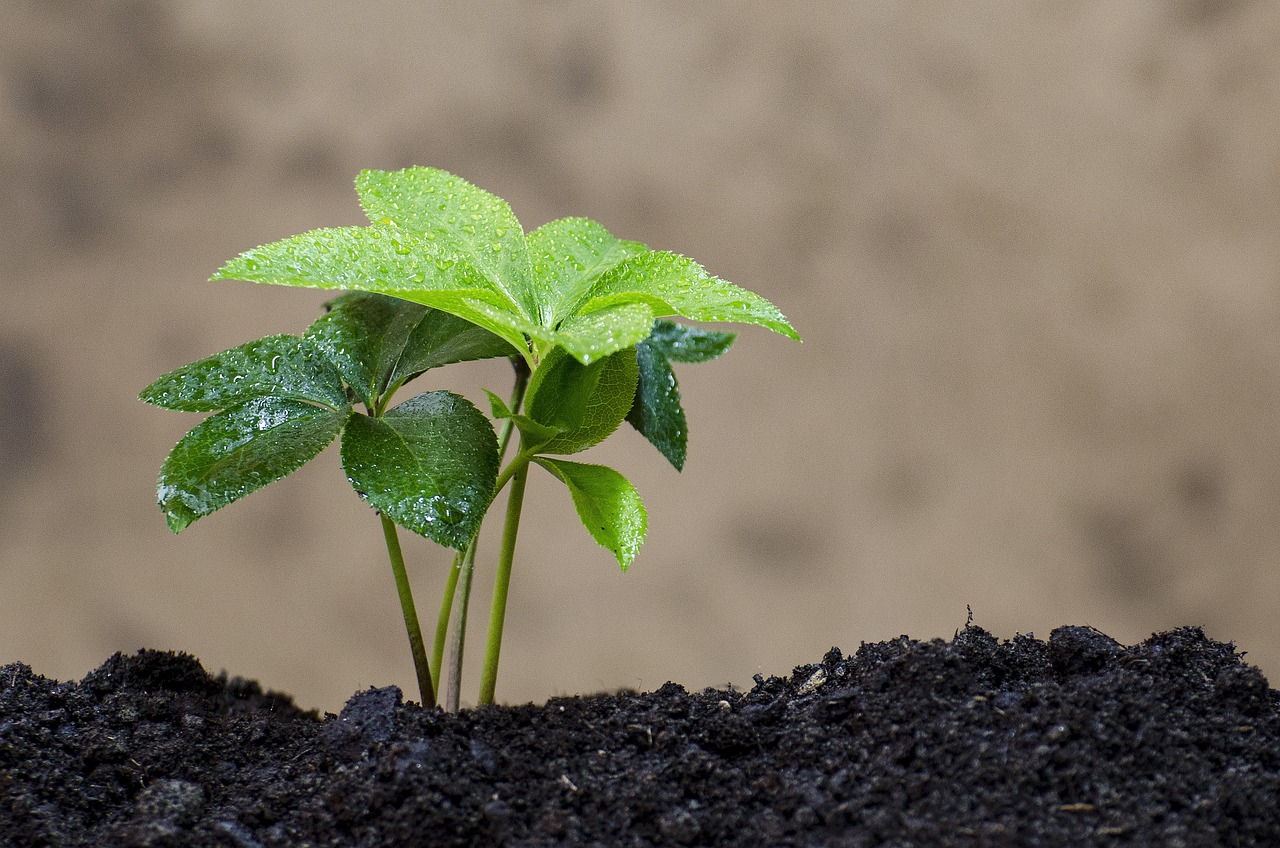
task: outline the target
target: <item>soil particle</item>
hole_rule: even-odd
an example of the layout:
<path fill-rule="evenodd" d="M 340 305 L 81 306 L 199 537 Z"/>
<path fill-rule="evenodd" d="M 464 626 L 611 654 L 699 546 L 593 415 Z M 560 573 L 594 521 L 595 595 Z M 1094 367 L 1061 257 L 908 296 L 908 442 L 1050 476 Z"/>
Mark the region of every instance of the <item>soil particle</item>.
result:
<path fill-rule="evenodd" d="M 752 690 L 688 692 L 673 683 L 647 694 L 629 692 L 552 700 L 543 706 L 487 707 L 450 715 L 404 703 L 395 686 L 356 693 L 338 716 L 309 713 L 252 682 L 208 675 L 192 656 L 149 651 L 115 656 L 76 684 L 47 680 L 20 663 L 0 668 L 0 846 L 388 846 L 397 845 L 1000 846 L 1280 845 L 1280 695 L 1232 649 L 1191 627 L 1157 635 L 1128 648 L 1089 628 L 1059 627 L 1047 642 L 1021 635 L 1004 644 L 972 625 L 949 642 L 901 639 L 863 646 L 850 658 L 833 648 L 820 663 L 798 667 L 788 678 L 758 677 Z"/>

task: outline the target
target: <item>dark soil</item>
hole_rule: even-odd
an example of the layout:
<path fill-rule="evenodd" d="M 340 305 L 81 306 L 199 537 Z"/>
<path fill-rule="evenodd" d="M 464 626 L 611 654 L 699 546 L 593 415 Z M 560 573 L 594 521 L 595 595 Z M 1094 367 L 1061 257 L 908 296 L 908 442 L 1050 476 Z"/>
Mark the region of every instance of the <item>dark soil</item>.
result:
<path fill-rule="evenodd" d="M 799 667 L 789 678 L 758 679 L 753 690 L 688 692 L 671 683 L 650 694 L 624 693 L 552 700 L 544 706 L 480 708 L 453 715 L 405 704 L 394 686 L 357 693 L 338 716 L 317 717 L 248 681 L 210 677 L 191 656 L 152 652 L 114 656 L 78 683 L 56 683 L 17 663 L 0 671 L 0 843 L 7 846 L 549 846 L 553 845 L 914 846 L 1280 846 L 1280 695 L 1232 649 L 1191 628 L 1163 633 L 1129 649 L 1089 628 L 1059 628 L 1047 642 L 1021 636 L 1003 645 L 978 627 L 967 627 L 952 642 L 900 640 L 863 646 L 849 659 L 833 648 L 819 664 Z"/>

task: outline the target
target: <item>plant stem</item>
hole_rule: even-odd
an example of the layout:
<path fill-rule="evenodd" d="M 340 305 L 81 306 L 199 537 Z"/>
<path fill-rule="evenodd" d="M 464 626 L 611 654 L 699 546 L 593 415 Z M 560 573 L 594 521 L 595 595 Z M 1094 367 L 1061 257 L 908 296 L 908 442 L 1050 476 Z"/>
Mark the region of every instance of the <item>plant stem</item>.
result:
<path fill-rule="evenodd" d="M 445 709 L 449 712 L 458 712 L 460 704 L 462 665 L 468 616 L 468 603 L 473 575 L 477 538 L 473 538 L 466 550 L 460 569 L 460 584 L 456 590 L 463 600 L 460 605 L 455 620 L 449 660 L 449 672 L 448 687 L 445 697 Z"/>
<path fill-rule="evenodd" d="M 493 593 L 484 667 L 482 673 L 479 705 L 494 704 L 497 673 L 513 559 L 529 465 L 527 457 L 519 454 L 511 464 L 517 466 L 512 477 Z"/>
<path fill-rule="evenodd" d="M 435 692 L 422 634 L 418 620 L 399 542 L 395 523 L 385 515 L 380 514 L 385 538 L 404 618 L 419 684 L 422 706 L 427 708 L 435 706 Z"/>
<path fill-rule="evenodd" d="M 450 578 L 450 584 L 446 587 L 447 601 L 442 605 L 437 627 L 437 649 L 443 652 L 442 637 L 456 599 L 457 615 L 454 624 L 454 636 L 450 652 L 448 680 L 450 684 L 445 697 L 445 709 L 455 713 L 459 707 L 463 654 L 467 616 L 479 528 L 476 533 L 467 548 L 460 567 Z M 531 374 L 528 363 L 522 358 L 513 358 L 511 362 L 515 373 L 513 391 L 508 407 L 513 414 L 519 413 Z M 500 458 L 505 455 L 514 431 L 514 423 L 510 418 L 503 422 L 499 437 L 498 453 Z M 495 497 L 503 486 L 495 485 Z"/>
<path fill-rule="evenodd" d="M 433 688 L 440 693 L 440 684 L 439 680 L 443 665 L 444 648 L 448 633 L 448 624 L 455 596 L 458 579 L 463 563 L 465 552 L 459 551 L 455 555 L 447 580 L 437 621 L 431 663 Z"/>

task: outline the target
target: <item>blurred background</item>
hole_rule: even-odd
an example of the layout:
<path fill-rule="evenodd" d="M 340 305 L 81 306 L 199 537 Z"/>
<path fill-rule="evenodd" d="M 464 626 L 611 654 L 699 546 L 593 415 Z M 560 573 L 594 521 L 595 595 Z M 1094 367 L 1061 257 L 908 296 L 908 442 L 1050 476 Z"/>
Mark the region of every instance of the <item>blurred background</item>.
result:
<path fill-rule="evenodd" d="M 805 338 L 803 345 L 748 327 L 725 360 L 678 369 L 691 426 L 690 460 L 679 475 L 629 427 L 584 458 L 617 466 L 638 486 L 650 509 L 649 541 L 626 575 L 579 525 L 565 491 L 545 474 L 532 477 L 512 587 L 498 698 L 514 702 L 621 687 L 750 685 L 753 673 L 784 674 L 830 649 L 899 636 L 949 637 L 967 617 L 1001 637 L 1088 623 L 1129 644 L 1170 626 L 1197 624 L 1276 678 L 1280 655 L 1280 6 L 1243 0 L 1062 0 L 1040 4 L 945 2 L 474 2 L 333 2 L 9 0 L 0 14 L 0 657 L 55 678 L 78 678 L 116 651 L 168 647 L 333 712 L 359 687 L 398 684 L 416 700 L 413 670 L 376 516 L 349 489 L 332 448 L 301 471 L 173 537 L 155 504 L 154 476 L 171 446 L 200 418 L 146 407 L 136 393 L 164 371 L 265 334 L 301 331 L 319 312 L 324 293 L 205 280 L 223 262 L 247 248 L 316 227 L 364 223 L 351 182 L 361 167 L 442 166 L 509 200 L 527 229 L 568 214 L 595 217 L 620 236 L 694 256 L 712 272 L 774 300 Z M 405 548 L 422 617 L 432 623 L 450 555 L 412 536 Z M 509 392 L 510 368 L 494 362 L 434 371 L 418 388 Z M 465 702 L 474 701 L 496 537 L 490 525 L 480 554 Z"/>

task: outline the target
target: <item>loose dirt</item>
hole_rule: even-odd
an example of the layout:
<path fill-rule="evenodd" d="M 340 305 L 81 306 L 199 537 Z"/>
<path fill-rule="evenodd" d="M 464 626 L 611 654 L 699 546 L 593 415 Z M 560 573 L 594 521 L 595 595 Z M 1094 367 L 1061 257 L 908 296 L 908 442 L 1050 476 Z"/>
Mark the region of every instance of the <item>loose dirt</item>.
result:
<path fill-rule="evenodd" d="M 1004 644 L 972 625 L 949 642 L 902 639 L 862 646 L 849 658 L 834 648 L 817 664 L 799 666 L 788 678 L 758 678 L 752 690 L 688 692 L 672 682 L 647 695 L 627 692 L 550 700 L 546 705 L 478 708 L 451 715 L 405 703 L 396 687 L 357 692 L 338 716 L 305 712 L 253 682 L 210 675 L 191 656 L 150 651 L 114 656 L 79 682 L 57 683 L 18 663 L 0 669 L 0 844 L 16 846 L 542 846 L 563 845 L 903 846 L 1280 845 L 1280 694 L 1232 648 L 1190 628 L 1162 633 L 1129 648 L 1090 628 L 1059 627 L 1047 642 L 1020 636 Z"/>

